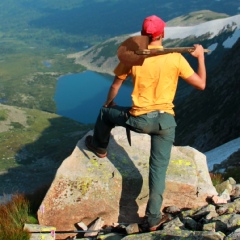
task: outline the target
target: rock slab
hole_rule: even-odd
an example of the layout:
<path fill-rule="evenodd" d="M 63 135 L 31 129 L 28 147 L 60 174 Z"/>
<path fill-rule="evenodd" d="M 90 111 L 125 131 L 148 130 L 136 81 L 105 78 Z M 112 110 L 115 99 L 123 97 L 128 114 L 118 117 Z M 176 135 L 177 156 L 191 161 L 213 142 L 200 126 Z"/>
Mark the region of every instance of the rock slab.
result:
<path fill-rule="evenodd" d="M 115 127 L 112 131 L 107 157 L 101 159 L 97 157 L 85 147 L 84 141 L 85 137 L 78 142 L 76 147 L 70 156 L 63 161 L 56 174 L 55 178 L 46 195 L 38 211 L 38 220 L 41 225 L 55 225 L 58 231 L 63 230 L 72 230 L 77 222 L 81 221 L 88 225 L 100 216 L 103 219 L 106 225 L 111 225 L 116 222 L 138 223 L 145 214 L 145 210 L 148 198 L 148 178 L 150 143 L 150 138 L 148 135 L 131 132 L 132 146 L 129 147 L 124 127 Z M 170 162 L 167 173 L 166 188 L 164 195 L 163 207 L 176 206 L 180 208 L 194 208 L 207 205 L 206 198 L 217 194 L 216 190 L 212 184 L 208 170 L 206 156 L 195 149 L 188 146 L 184 147 L 178 147 L 174 146 L 172 149 Z M 92 130 L 87 134 L 92 134 Z"/>

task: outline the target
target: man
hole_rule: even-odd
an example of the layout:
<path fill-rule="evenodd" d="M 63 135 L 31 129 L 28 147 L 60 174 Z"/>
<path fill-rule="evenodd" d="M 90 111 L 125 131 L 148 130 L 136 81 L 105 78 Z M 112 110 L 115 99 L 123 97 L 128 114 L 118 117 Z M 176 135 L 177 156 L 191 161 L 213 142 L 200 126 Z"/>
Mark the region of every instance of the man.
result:
<path fill-rule="evenodd" d="M 174 141 L 176 123 L 174 118 L 173 103 L 177 87 L 178 79 L 180 77 L 194 87 L 200 90 L 204 90 L 206 83 L 206 72 L 204 58 L 204 51 L 202 45 L 194 45 L 195 50 L 190 54 L 198 60 L 198 69 L 196 73 L 183 56 L 179 53 L 172 53 L 146 58 L 142 66 L 125 66 L 122 62 L 114 69 L 115 77 L 108 93 L 107 99 L 102 108 L 96 122 L 93 136 L 87 136 L 85 141 L 87 148 L 94 152 L 99 158 L 107 156 L 107 150 L 111 129 L 117 125 L 129 128 L 136 132 L 149 134 L 151 137 L 151 149 L 149 163 L 149 198 L 146 210 L 146 215 L 149 227 L 149 231 L 155 231 L 161 224 L 164 220 L 160 211 L 162 204 L 166 173 L 170 158 L 171 149 Z M 141 34 L 149 36 L 150 40 L 149 49 L 154 48 L 163 48 L 162 44 L 162 40 L 164 33 L 165 22 L 157 16 L 153 15 L 146 18 L 142 25 L 142 30 Z M 128 76 L 132 77 L 133 82 L 132 103 L 132 107 L 122 107 L 115 105 L 114 100 L 123 82 Z"/>

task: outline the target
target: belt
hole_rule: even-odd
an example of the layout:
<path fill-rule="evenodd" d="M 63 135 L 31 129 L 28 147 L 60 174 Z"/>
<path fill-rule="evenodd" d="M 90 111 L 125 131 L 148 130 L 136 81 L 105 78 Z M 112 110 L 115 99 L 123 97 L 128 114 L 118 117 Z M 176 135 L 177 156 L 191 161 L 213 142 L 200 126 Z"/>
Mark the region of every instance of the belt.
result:
<path fill-rule="evenodd" d="M 165 113 L 165 111 L 159 110 L 154 110 L 156 111 L 148 112 L 149 113 Z"/>
<path fill-rule="evenodd" d="M 158 117 L 159 112 L 161 114 L 166 113 L 164 111 L 160 110 L 156 110 L 151 112 L 146 113 L 146 114 L 148 118 L 153 118 Z"/>

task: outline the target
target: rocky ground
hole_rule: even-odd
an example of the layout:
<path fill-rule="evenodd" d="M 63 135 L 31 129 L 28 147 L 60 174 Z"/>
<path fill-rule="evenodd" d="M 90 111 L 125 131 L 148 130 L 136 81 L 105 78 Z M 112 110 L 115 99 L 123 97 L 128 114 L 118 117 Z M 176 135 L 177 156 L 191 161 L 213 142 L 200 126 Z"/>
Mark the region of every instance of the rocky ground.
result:
<path fill-rule="evenodd" d="M 228 180 L 216 186 L 216 188 L 220 194 L 217 198 L 208 199 L 209 204 L 207 206 L 195 209 L 179 209 L 175 206 L 171 206 L 164 209 L 164 213 L 169 215 L 169 221 L 163 224 L 158 231 L 149 233 L 139 233 L 123 236 L 112 233 L 104 236 L 100 236 L 96 239 L 109 239 L 110 235 L 112 239 L 136 240 L 168 239 L 193 239 L 234 240 L 240 239 L 240 185 L 236 183 L 234 179 L 230 178 Z M 126 227 L 126 231 L 128 227 L 119 225 L 123 228 Z"/>
<path fill-rule="evenodd" d="M 79 233 L 77 236 L 65 238 L 68 240 L 76 239 L 115 240 L 148 240 L 165 239 L 170 240 L 174 239 L 219 240 L 240 240 L 240 184 L 237 184 L 233 178 L 229 178 L 229 179 L 215 186 L 219 194 L 220 195 L 207 199 L 208 205 L 194 209 L 180 209 L 175 206 L 166 207 L 163 211 L 164 215 L 168 215 L 168 220 L 160 226 L 159 230 L 152 232 L 147 232 L 143 225 L 119 223 L 112 226 L 104 226 L 104 222 L 102 222 L 102 226 L 97 226 L 95 223 L 95 229 L 93 230 L 92 226 L 88 229 L 83 227 L 79 229 Z M 90 232 L 80 232 L 85 230 Z M 41 237 L 45 235 L 42 232 Z M 97 233 L 96 229 L 99 230 Z"/>

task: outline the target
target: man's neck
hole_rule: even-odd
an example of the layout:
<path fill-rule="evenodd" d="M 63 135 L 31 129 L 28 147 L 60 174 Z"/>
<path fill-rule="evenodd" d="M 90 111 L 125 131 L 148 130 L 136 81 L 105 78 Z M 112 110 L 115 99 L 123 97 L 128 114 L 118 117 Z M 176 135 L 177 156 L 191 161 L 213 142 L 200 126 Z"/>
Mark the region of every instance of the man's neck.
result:
<path fill-rule="evenodd" d="M 161 39 L 150 42 L 149 45 L 156 46 L 162 46 L 162 37 Z"/>

